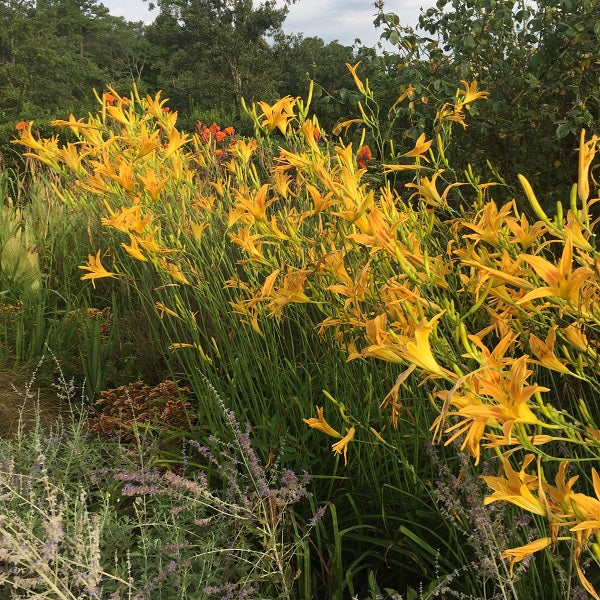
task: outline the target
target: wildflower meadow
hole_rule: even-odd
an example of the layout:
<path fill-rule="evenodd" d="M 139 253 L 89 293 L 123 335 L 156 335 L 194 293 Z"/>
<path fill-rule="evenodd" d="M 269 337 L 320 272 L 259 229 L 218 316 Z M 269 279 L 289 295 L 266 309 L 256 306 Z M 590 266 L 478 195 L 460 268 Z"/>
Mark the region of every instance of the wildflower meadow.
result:
<path fill-rule="evenodd" d="M 455 165 L 454 147 L 491 93 L 474 78 L 456 77 L 453 93 L 431 106 L 431 125 L 400 137 L 388 125 L 422 99 L 413 85 L 402 85 L 383 120 L 378 94 L 358 63 L 345 65 L 357 99 L 357 114 L 326 130 L 312 110 L 315 86 L 311 81 L 303 96 L 284 96 L 275 101 L 242 102 L 240 108 L 254 133 L 242 136 L 235 122 L 196 123 L 186 132 L 164 94 L 111 87 L 93 92 L 97 109 L 88 115 L 66 114 L 45 135 L 32 120 L 15 123 L 13 146 L 23 154 L 24 170 L 3 172 L 0 238 L 0 339 L 4 404 L 32 407 L 32 416 L 7 424 L 0 446 L 0 592 L 5 598 L 218 599 L 600 599 L 600 254 L 597 249 L 598 187 L 594 172 L 599 135 L 581 127 L 572 156 L 572 187 L 555 189 L 550 207 L 523 173 L 510 182 L 490 162 L 487 170 Z"/>

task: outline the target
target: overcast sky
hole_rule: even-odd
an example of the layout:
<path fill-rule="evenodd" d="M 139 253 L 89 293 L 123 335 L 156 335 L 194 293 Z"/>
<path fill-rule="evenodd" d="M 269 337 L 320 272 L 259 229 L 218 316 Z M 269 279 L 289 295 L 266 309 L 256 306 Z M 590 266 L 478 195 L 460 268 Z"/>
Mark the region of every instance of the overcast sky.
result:
<path fill-rule="evenodd" d="M 290 9 L 284 25 L 284 30 L 289 33 L 303 33 L 304 37 L 317 36 L 328 42 L 336 39 L 341 43 L 351 46 L 358 37 L 364 45 L 373 46 L 379 39 L 379 34 L 372 24 L 375 12 L 374 0 L 298 0 Z M 158 11 L 149 12 L 147 3 L 142 0 L 100 0 L 114 16 L 122 16 L 131 21 L 139 21 L 152 22 Z M 426 8 L 435 5 L 435 0 L 385 0 L 385 12 L 394 12 L 400 16 L 401 24 L 415 27 L 421 7 Z"/>

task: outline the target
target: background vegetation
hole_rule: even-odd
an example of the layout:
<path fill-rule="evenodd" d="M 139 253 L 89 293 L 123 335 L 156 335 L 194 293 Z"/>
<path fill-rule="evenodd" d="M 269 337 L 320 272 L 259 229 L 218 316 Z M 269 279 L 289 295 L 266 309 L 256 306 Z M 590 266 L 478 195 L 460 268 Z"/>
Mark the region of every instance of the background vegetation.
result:
<path fill-rule="evenodd" d="M 155 23 L 145 27 L 113 17 L 97 1 L 0 2 L 0 110 L 4 147 L 0 186 L 0 345 L 7 404 L 44 403 L 31 429 L 4 432 L 0 478 L 0 583 L 17 597 L 204 598 L 598 598 L 600 507 L 598 396 L 599 290 L 595 168 L 600 27 L 597 2 L 441 1 L 421 16 L 418 34 L 376 2 L 375 22 L 394 50 L 353 47 L 281 33 L 286 8 L 268 2 L 163 0 Z M 16 365 L 36 372 L 25 380 Z M 53 412 L 63 417 L 49 430 Z"/>

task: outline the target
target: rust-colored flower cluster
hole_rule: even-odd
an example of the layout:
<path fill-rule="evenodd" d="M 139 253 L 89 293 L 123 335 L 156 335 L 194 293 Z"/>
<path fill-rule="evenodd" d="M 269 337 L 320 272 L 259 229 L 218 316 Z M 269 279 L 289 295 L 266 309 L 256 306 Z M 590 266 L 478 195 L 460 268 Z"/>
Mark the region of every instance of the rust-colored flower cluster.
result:
<path fill-rule="evenodd" d="M 92 416 L 85 422 L 88 430 L 110 437 L 118 437 L 127 442 L 133 442 L 138 434 L 144 431 L 164 432 L 189 431 L 194 421 L 191 392 L 188 388 L 180 387 L 172 380 L 167 380 L 155 386 L 149 386 L 139 381 L 122 386 L 118 388 L 101 392 L 100 398 L 93 409 Z"/>

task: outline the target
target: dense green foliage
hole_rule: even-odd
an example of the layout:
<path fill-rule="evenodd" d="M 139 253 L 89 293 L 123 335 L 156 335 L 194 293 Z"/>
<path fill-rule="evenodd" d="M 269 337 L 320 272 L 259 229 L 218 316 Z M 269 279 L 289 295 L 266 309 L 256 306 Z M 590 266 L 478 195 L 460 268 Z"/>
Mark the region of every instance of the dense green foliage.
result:
<path fill-rule="evenodd" d="M 517 173 L 526 174 L 541 193 L 543 202 L 553 211 L 555 200 L 550 199 L 556 187 L 568 185 L 574 175 L 572 157 L 581 128 L 593 128 L 600 116 L 600 57 L 598 50 L 600 39 L 600 3 L 596 0 L 546 0 L 536 1 L 514 0 L 438 0 L 435 6 L 421 14 L 417 31 L 402 27 L 397 15 L 385 12 L 382 6 L 376 21 L 384 27 L 383 36 L 395 45 L 397 52 L 388 54 L 381 61 L 386 68 L 377 67 L 376 76 L 384 78 L 390 88 L 413 86 L 415 90 L 415 104 L 406 115 L 417 132 L 426 126 L 434 127 L 432 106 L 451 93 L 457 79 L 477 80 L 482 89 L 491 90 L 488 101 L 472 111 L 468 134 L 459 135 L 452 159 L 465 168 L 469 164 L 485 169 L 487 160 L 513 185 Z M 507 195 L 514 194 L 514 187 Z"/>

